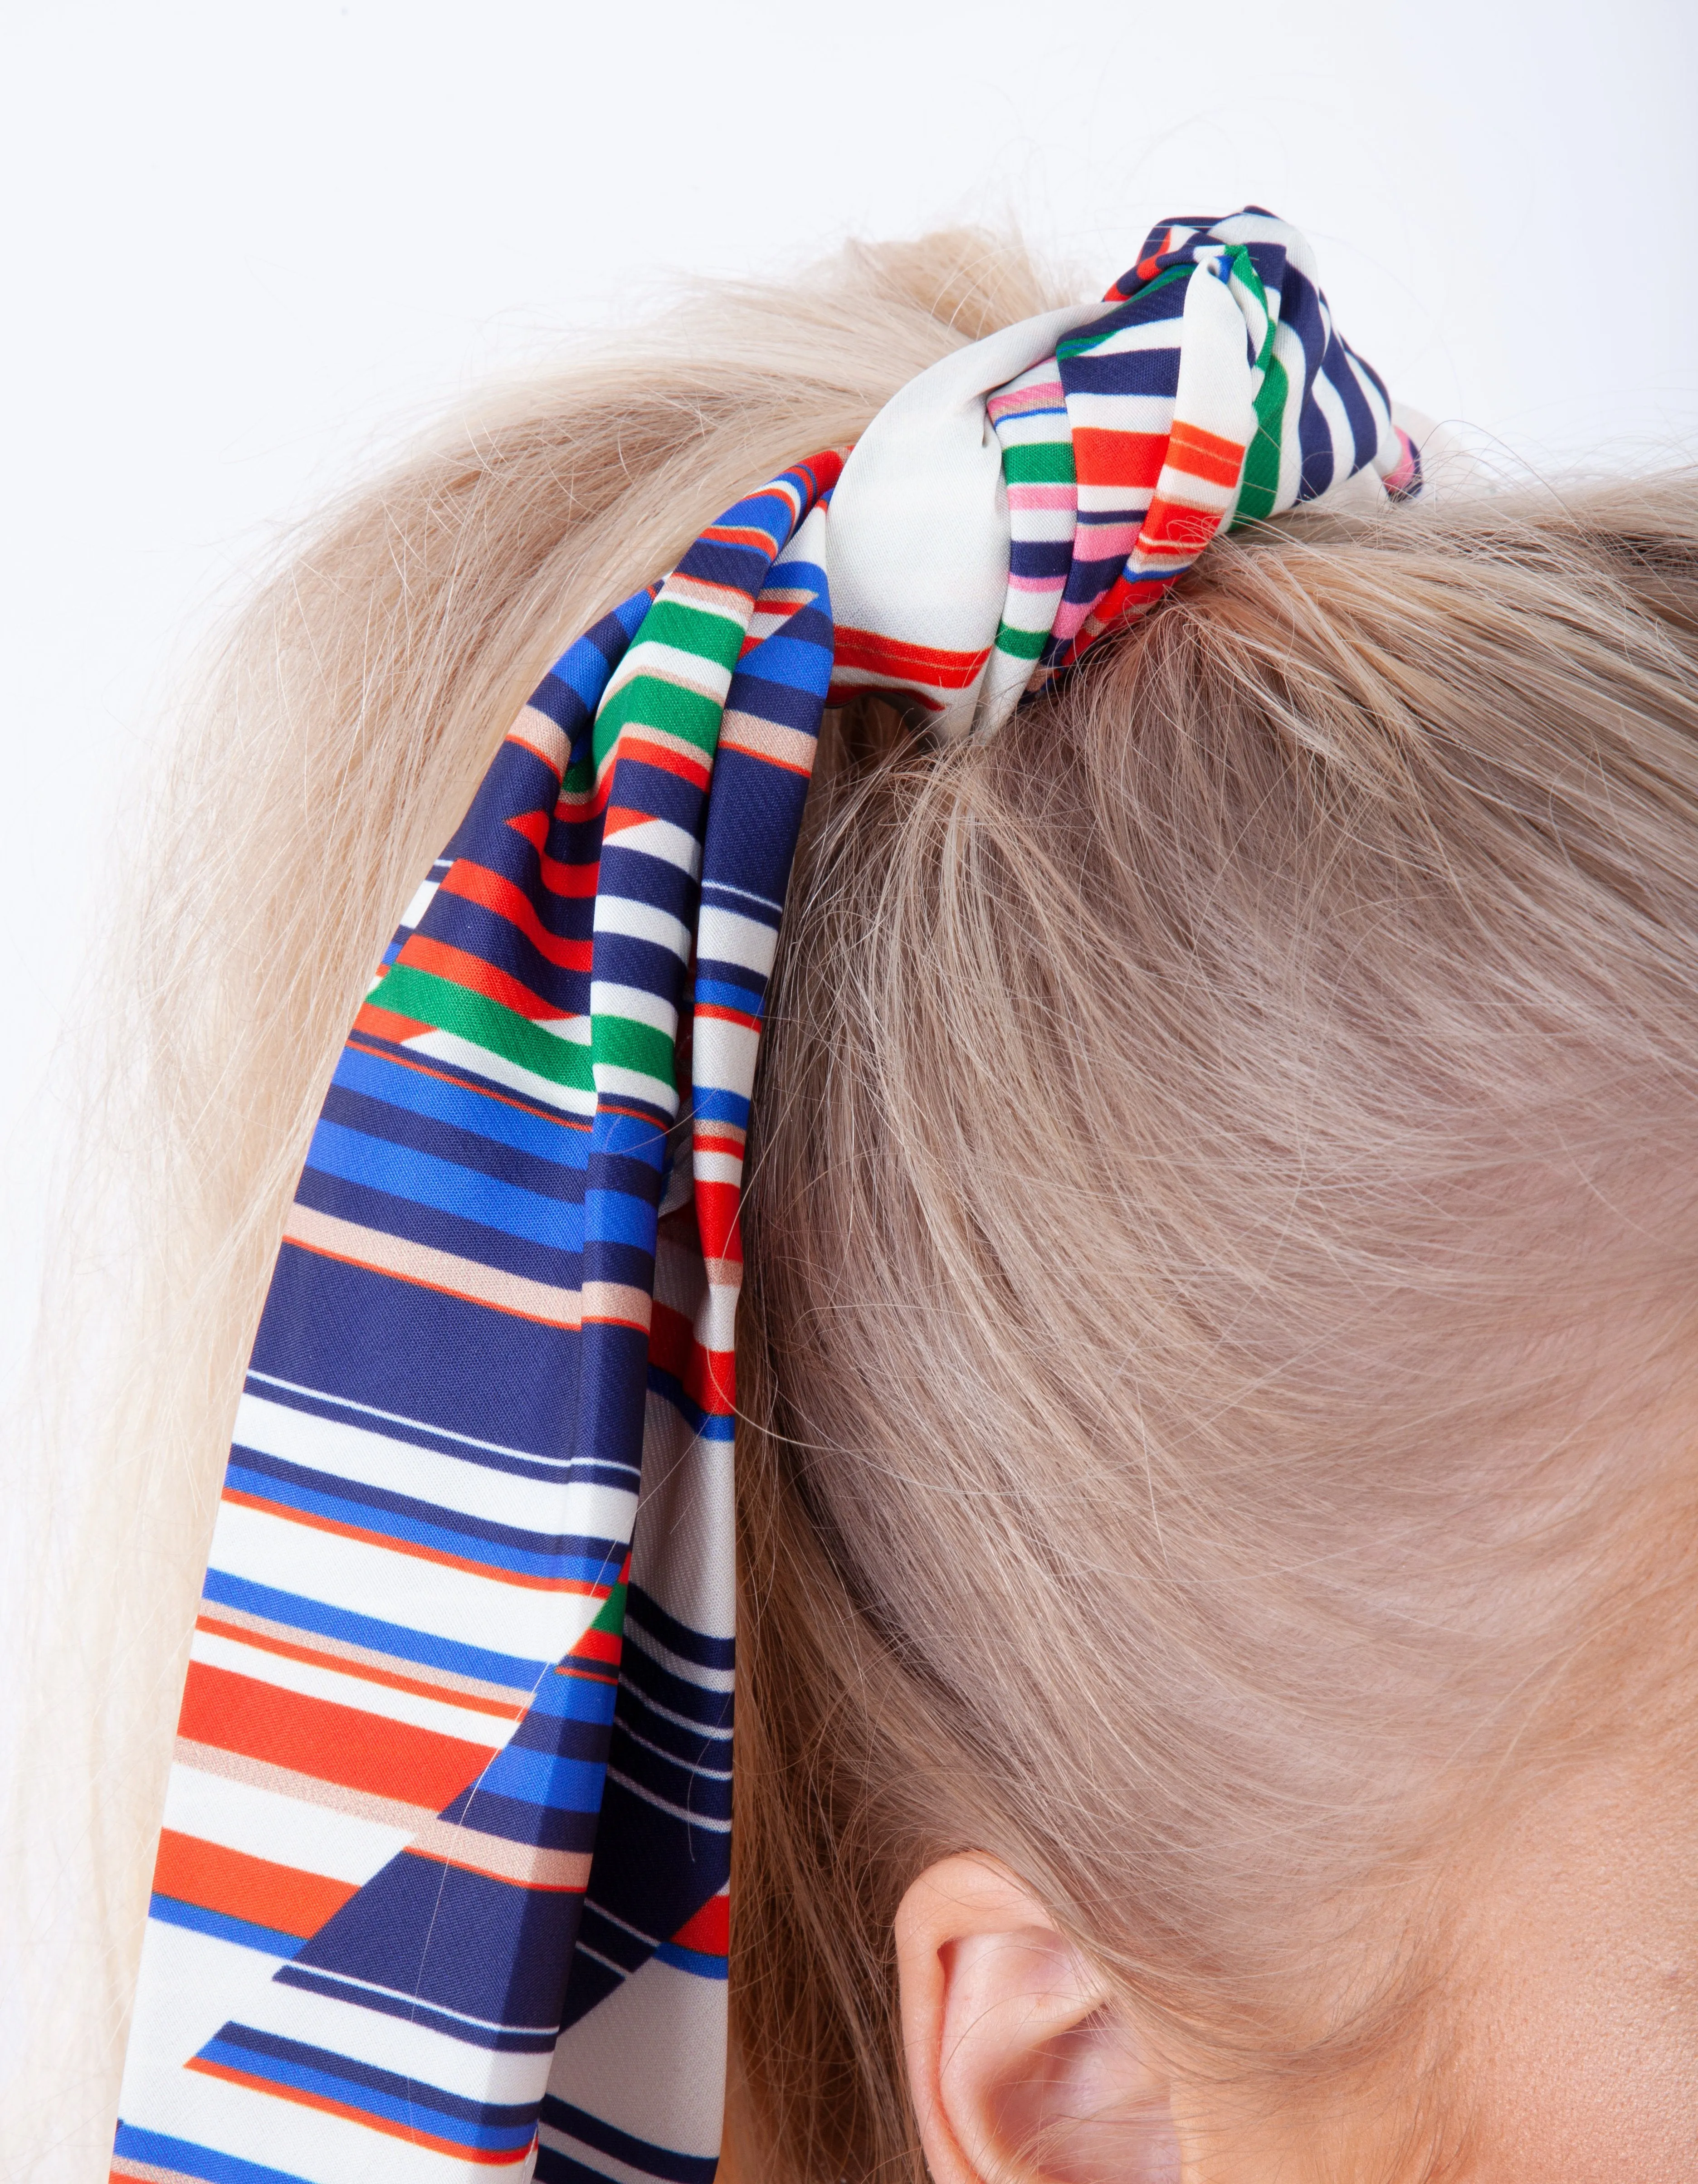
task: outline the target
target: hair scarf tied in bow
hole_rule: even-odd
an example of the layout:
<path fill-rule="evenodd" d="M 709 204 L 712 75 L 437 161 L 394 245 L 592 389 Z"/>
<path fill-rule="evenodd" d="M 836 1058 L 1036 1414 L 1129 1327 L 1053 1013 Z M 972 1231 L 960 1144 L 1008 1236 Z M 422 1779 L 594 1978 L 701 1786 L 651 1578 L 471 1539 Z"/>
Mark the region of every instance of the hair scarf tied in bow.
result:
<path fill-rule="evenodd" d="M 465 820 L 406 914 L 337 1063 L 287 1225 L 238 1412 L 183 1700 L 124 2081 L 113 2176 L 220 2184 L 435 2184 L 533 2172 L 543 2184 L 711 2184 L 720 2143 L 725 2067 L 735 1574 L 732 1461 L 739 1195 L 761 1014 L 822 708 L 866 688 L 891 693 L 947 735 L 990 727 L 1101 635 L 1153 604 L 1219 529 L 1339 490 L 1412 491 L 1419 463 L 1376 377 L 1336 337 L 1300 237 L 1254 210 L 1160 228 L 1106 300 L 1028 320 L 951 354 L 894 398 L 851 453 L 798 464 L 709 526 L 662 584 L 638 592 L 560 656 L 500 747 Z"/>

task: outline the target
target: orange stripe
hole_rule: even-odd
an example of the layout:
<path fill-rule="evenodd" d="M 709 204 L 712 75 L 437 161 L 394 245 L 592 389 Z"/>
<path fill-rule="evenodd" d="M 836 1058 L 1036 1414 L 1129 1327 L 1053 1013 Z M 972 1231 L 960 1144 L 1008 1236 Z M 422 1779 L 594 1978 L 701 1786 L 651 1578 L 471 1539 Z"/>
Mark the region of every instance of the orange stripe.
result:
<path fill-rule="evenodd" d="M 1220 528 L 1221 516 L 1218 511 L 1200 510 L 1164 499 L 1153 503 L 1138 538 L 1137 551 L 1139 556 L 1163 558 L 1171 554 L 1188 554 L 1194 557 L 1212 540 Z"/>
<path fill-rule="evenodd" d="M 186 1683 L 179 1732 L 188 1739 L 335 1783 L 439 1811 L 479 1776 L 498 1747 L 493 1741 L 476 1742 L 450 1737 L 323 1699 L 308 1697 L 192 1660 Z"/>
<path fill-rule="evenodd" d="M 459 2160 L 484 2165 L 520 2168 L 529 2148 L 501 2150 L 479 2149 L 419 2129 L 416 2126 L 392 2121 L 363 2109 L 309 2092 L 281 2081 L 213 2062 L 196 2055 L 184 2067 L 355 2122 L 375 2131 L 453 2156 Z"/>
<path fill-rule="evenodd" d="M 1206 432 L 1197 426 L 1176 423 L 1170 438 L 1170 460 L 1186 473 L 1229 488 L 1238 484 L 1243 466 L 1245 450 L 1242 443 Z"/>
<path fill-rule="evenodd" d="M 516 1721 L 523 1718 L 526 1707 L 501 1701 L 474 1699 L 459 1692 L 296 1644 L 204 1614 L 197 1617 L 196 1627 L 276 1654 L 360 1678 L 365 1680 L 473 1711 L 499 1714 Z"/>
<path fill-rule="evenodd" d="M 161 1830 L 153 1886 L 159 1894 L 302 1938 L 314 1935 L 358 1892 L 357 1886 L 319 1875 L 166 1829 Z"/>

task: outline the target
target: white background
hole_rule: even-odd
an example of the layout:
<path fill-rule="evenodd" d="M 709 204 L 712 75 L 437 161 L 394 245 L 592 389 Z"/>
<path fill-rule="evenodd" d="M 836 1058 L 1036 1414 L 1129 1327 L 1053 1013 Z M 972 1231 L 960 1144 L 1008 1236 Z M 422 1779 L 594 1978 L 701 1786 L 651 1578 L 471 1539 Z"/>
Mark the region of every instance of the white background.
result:
<path fill-rule="evenodd" d="M 30 1312 L 53 1148 L 74 1089 L 50 1058 L 109 905 L 102 881 L 193 639 L 289 519 L 474 383 L 653 298 L 673 273 L 780 272 L 844 237 L 906 236 L 944 221 L 1014 219 L 1105 287 L 1158 216 L 1265 203 L 1310 234 L 1342 327 L 1408 403 L 1481 427 L 1506 460 L 1538 470 L 1697 450 L 1698 7 L 1671 0 L 1170 0 L 1163 8 L 1112 0 L 124 0 L 124 5 L 6 0 L 0 57 L 0 744 L 6 824 L 0 860 L 0 1368 L 15 1357 Z"/>

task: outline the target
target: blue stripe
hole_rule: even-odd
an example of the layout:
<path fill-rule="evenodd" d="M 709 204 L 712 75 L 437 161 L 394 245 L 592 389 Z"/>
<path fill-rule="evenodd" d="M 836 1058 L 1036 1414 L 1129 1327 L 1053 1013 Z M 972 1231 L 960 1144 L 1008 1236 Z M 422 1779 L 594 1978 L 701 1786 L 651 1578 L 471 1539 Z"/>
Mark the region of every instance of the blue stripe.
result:
<path fill-rule="evenodd" d="M 331 1636 L 400 1659 L 420 1663 L 529 1694 L 552 1665 L 443 1639 L 380 1619 L 345 1611 L 304 1596 L 248 1581 L 212 1567 L 207 1572 L 203 1596 L 212 1604 L 232 1607 L 284 1625 Z"/>
<path fill-rule="evenodd" d="M 201 1933 L 275 1957 L 292 1958 L 304 1945 L 304 1937 L 291 1935 L 156 1892 L 150 1896 L 148 1917 L 159 1922 Z"/>
<path fill-rule="evenodd" d="M 203 2180 L 205 2184 L 312 2184 L 299 2175 L 243 2159 L 189 2141 L 131 2126 L 120 2119 L 114 2148 L 116 2157 Z"/>
<path fill-rule="evenodd" d="M 374 2113 L 404 2116 L 414 2108 L 424 2109 L 427 2119 L 450 2120 L 462 2127 L 453 2134 L 464 2143 L 500 2145 L 527 2145 L 535 2120 L 535 2103 L 484 2103 L 315 2045 L 232 2021 L 200 2050 L 200 2055 L 238 2069 L 253 2069 L 257 2058 L 296 2074 L 284 2080 L 309 2091 L 358 2087 L 365 2095 L 379 2097 L 366 2103 Z M 399 2103 L 396 2109 L 379 2104 L 384 2100 Z"/>
<path fill-rule="evenodd" d="M 476 1526 L 469 1521 L 465 1529 L 420 1519 L 394 1506 L 401 1498 L 376 1492 L 354 1494 L 315 1488 L 301 1477 L 287 1475 L 297 1469 L 244 1451 L 233 1451 L 226 1477 L 231 1486 L 279 1507 L 299 1510 L 479 1563 L 488 1569 L 592 1584 L 610 1584 L 623 1557 L 623 1546 L 591 1554 L 563 1552 L 564 1541 L 552 1542 L 537 1535 L 538 1546 L 528 1549 L 489 1535 L 503 1528 Z"/>
<path fill-rule="evenodd" d="M 497 1754 L 478 1781 L 480 1791 L 542 1807 L 592 1814 L 600 1802 L 605 1764 L 546 1751 L 527 1750 L 510 1743 Z"/>
<path fill-rule="evenodd" d="M 308 1166 L 337 1178 L 570 1253 L 582 1250 L 582 1209 L 418 1150 L 359 1132 L 324 1118 L 316 1127 L 308 1155 Z"/>
<path fill-rule="evenodd" d="M 653 1952 L 655 1960 L 700 1977 L 724 1981 L 729 1975 L 727 1958 L 688 1949 L 668 1942 L 659 1946 Z"/>

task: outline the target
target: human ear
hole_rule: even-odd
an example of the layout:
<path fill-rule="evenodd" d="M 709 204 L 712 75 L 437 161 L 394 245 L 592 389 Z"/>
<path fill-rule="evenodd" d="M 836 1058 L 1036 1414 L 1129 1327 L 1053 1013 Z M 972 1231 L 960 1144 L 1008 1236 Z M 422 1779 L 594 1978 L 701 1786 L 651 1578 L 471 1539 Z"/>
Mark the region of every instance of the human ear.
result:
<path fill-rule="evenodd" d="M 1165 2080 L 1105 1984 L 1060 1930 L 1036 1895 L 999 1860 L 977 1853 L 949 1857 L 927 1868 L 905 1895 L 895 1925 L 905 2051 L 924 2151 L 934 2184 L 1182 2184 L 1182 2162 Z"/>

